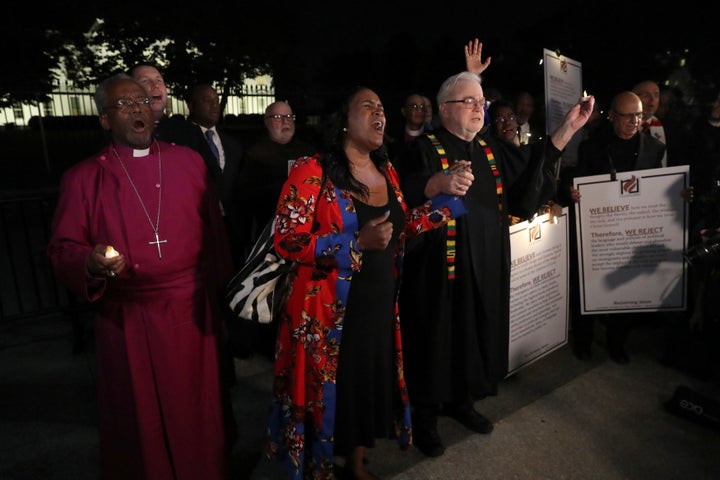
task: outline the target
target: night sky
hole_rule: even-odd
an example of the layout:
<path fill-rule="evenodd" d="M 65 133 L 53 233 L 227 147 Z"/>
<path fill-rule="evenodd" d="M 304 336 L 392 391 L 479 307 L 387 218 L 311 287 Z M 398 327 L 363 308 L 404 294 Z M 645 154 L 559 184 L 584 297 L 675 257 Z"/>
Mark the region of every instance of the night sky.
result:
<path fill-rule="evenodd" d="M 288 53 L 285 61 L 296 64 L 285 82 L 286 86 L 299 85 L 302 91 L 312 95 L 337 86 L 364 85 L 377 89 L 386 104 L 397 105 L 404 94 L 415 91 L 433 97 L 443 79 L 464 68 L 463 45 L 476 36 L 484 43 L 483 55 L 492 57 L 491 67 L 484 75 L 484 86 L 497 88 L 507 96 L 519 90 L 528 90 L 540 96 L 544 90 L 543 68 L 539 63 L 545 48 L 557 51 L 583 64 L 583 88 L 606 103 L 614 94 L 648 78 L 663 81 L 679 64 L 681 51 L 695 74 L 691 81 L 701 81 L 700 89 L 717 90 L 720 71 L 717 15 L 696 0 L 679 2 L 667 10 L 658 3 L 627 0 L 527 2 L 492 2 L 445 0 L 426 5 L 420 3 L 371 0 L 352 3 L 278 1 L 253 4 L 207 0 L 202 6 L 216 12 L 212 17 L 240 28 L 249 25 L 257 26 L 261 31 L 244 40 L 270 45 Z M 213 26 L 196 23 L 197 5 L 157 5 L 128 1 L 123 7 L 122 19 L 134 15 L 179 25 L 191 36 Z M 45 9 L 38 10 L 33 4 L 9 5 L 11 25 L 38 22 Z M 101 16 L 108 7 L 96 2 L 71 2 L 54 8 Z M 14 8 L 28 10 L 13 19 Z"/>
<path fill-rule="evenodd" d="M 492 56 L 494 61 L 484 77 L 487 84 L 509 92 L 521 89 L 542 91 L 542 67 L 538 64 L 545 48 L 556 50 L 582 63 L 585 87 L 604 98 L 647 78 L 657 79 L 677 64 L 673 55 L 662 53 L 687 51 L 690 56 L 698 56 L 706 64 L 719 64 L 716 59 L 720 43 L 717 39 L 718 17 L 709 13 L 707 7 L 693 1 L 673 5 L 671 12 L 656 3 L 609 0 L 602 2 L 557 1 L 549 2 L 481 2 L 446 0 L 427 8 L 405 2 L 365 2 L 347 6 L 348 12 L 343 14 L 325 6 L 313 6 L 294 10 L 297 43 L 307 51 L 322 56 L 369 50 L 377 51 L 402 45 L 405 37 L 408 47 L 415 45 L 422 50 L 433 50 L 440 43 L 447 47 L 442 52 L 459 70 L 465 65 L 461 46 L 476 36 L 484 43 L 484 54 Z M 455 72 L 441 72 L 443 78 Z"/>

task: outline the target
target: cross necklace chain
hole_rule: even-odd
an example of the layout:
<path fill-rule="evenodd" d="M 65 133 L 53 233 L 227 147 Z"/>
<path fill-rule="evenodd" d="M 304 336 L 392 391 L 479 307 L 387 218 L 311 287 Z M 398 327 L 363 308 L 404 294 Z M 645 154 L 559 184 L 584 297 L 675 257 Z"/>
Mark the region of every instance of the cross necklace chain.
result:
<path fill-rule="evenodd" d="M 148 242 L 149 245 L 156 245 L 159 259 L 162 259 L 162 255 L 160 245 L 162 243 L 167 243 L 167 240 L 160 240 L 158 230 L 159 232 L 159 225 L 161 208 L 162 188 L 162 169 L 160 148 L 156 141 L 153 142 L 157 145 L 158 159 L 158 182 L 156 186 L 158 190 L 158 197 L 156 221 L 154 225 L 140 194 L 117 150 L 114 145 L 112 148 L 115 155 L 119 162 L 122 169 L 130 183 L 153 231 L 156 240 Z"/>

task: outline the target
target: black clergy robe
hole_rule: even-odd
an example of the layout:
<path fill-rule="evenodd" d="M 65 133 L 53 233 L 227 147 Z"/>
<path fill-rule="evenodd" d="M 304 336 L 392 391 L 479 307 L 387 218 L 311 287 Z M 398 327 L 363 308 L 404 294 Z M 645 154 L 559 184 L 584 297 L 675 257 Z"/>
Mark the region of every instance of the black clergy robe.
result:
<path fill-rule="evenodd" d="M 496 393 L 498 382 L 506 376 L 508 368 L 510 264 L 509 213 L 514 214 L 511 203 L 533 203 L 535 210 L 554 193 L 552 187 L 543 191 L 546 174 L 561 153 L 549 141 L 519 148 L 499 143 L 484 137 L 488 147 L 480 146 L 478 139 L 467 143 L 441 128 L 436 134 L 446 153 L 450 165 L 455 160 L 470 159 L 475 179 L 465 198 L 467 214 L 457 220 L 455 268 L 455 279 L 449 281 L 446 252 L 447 227 L 428 232 L 407 243 L 399 300 L 406 377 L 411 404 L 433 404 L 477 399 Z M 428 138 L 422 135 L 407 153 L 396 161 L 402 188 L 409 205 L 415 206 L 425 201 L 424 187 L 431 175 L 442 169 L 441 158 Z M 504 190 L 499 199 L 496 192 L 497 182 L 489 164 L 486 148 L 492 151 Z"/>

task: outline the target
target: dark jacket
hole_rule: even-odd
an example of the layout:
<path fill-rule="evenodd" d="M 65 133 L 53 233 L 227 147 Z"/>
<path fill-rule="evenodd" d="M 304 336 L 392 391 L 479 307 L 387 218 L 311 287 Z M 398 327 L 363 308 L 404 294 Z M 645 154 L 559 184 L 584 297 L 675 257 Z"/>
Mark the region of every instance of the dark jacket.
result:
<path fill-rule="evenodd" d="M 241 144 L 231 135 L 216 128 L 225 154 L 225 167 L 221 169 L 211 150 L 200 126 L 185 119 L 164 117 L 157 126 L 155 134 L 156 138 L 169 142 L 190 147 L 201 155 L 207 167 L 208 177 L 214 187 L 221 202 L 228 234 L 236 266 L 240 265 L 244 259 L 247 248 L 249 233 L 249 225 L 242 217 L 240 178 L 244 153 Z"/>
<path fill-rule="evenodd" d="M 647 135 L 637 134 L 629 140 L 622 140 L 609 128 L 580 143 L 578 151 L 578 163 L 574 173 L 574 177 L 597 175 L 610 173 L 614 170 L 618 172 L 657 168 L 661 168 L 661 163 L 666 147 L 661 141 Z"/>

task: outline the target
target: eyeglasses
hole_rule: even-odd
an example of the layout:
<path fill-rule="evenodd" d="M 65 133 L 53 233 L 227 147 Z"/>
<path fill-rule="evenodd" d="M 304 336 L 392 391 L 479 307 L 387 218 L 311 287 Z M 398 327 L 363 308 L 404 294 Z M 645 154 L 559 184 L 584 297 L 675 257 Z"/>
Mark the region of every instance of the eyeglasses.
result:
<path fill-rule="evenodd" d="M 265 117 L 267 118 L 277 122 L 281 122 L 284 119 L 288 121 L 289 122 L 294 122 L 296 119 L 296 115 L 292 114 L 287 114 L 283 115 L 279 114 L 274 114 L 276 115 L 269 115 Z"/>
<path fill-rule="evenodd" d="M 407 108 L 414 110 L 426 110 L 426 105 L 424 104 L 409 104 L 411 105 L 407 105 Z"/>
<path fill-rule="evenodd" d="M 636 113 L 619 113 L 621 112 L 614 111 L 616 115 L 620 117 L 622 120 L 627 121 L 637 120 L 640 121 L 642 120 L 643 114 L 642 112 Z"/>
<path fill-rule="evenodd" d="M 465 97 L 467 98 L 456 100 L 448 100 L 443 103 L 459 103 L 463 105 L 467 109 L 472 109 L 483 108 L 486 102 L 485 98 L 476 99 L 472 97 Z"/>
<path fill-rule="evenodd" d="M 136 105 L 139 107 L 149 107 L 151 103 L 150 97 L 143 97 L 145 98 L 133 99 L 120 99 L 114 104 L 105 106 L 105 109 L 112 108 L 123 111 L 129 113 L 133 111 L 133 109 Z"/>
<path fill-rule="evenodd" d="M 506 117 L 502 116 L 495 118 L 494 122 L 497 124 L 503 124 L 507 122 L 517 121 L 517 119 L 516 115 L 511 114 Z"/>

